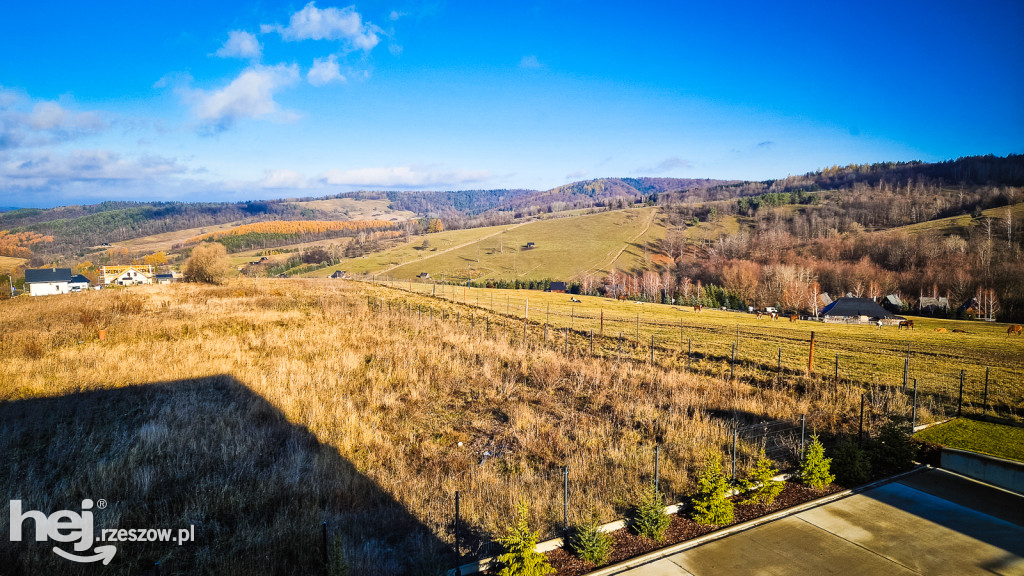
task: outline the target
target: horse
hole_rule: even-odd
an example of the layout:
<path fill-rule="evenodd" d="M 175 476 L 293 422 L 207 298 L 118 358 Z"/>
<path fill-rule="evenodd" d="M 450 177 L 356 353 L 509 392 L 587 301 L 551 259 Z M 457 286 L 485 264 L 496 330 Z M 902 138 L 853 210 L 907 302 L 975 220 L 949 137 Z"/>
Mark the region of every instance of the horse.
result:
<path fill-rule="evenodd" d="M 760 311 L 756 312 L 757 320 L 762 320 L 763 316 L 763 313 Z"/>
<path fill-rule="evenodd" d="M 944 328 L 935 328 L 935 332 L 938 333 L 947 333 L 947 330 Z"/>
<path fill-rule="evenodd" d="M 779 316 L 780 315 L 776 312 L 772 312 L 771 314 L 770 312 L 771 320 L 776 321 L 778 320 Z"/>
<path fill-rule="evenodd" d="M 799 316 L 794 314 L 795 315 L 790 315 L 789 318 L 790 322 L 797 322 L 795 321 L 799 320 Z"/>
<path fill-rule="evenodd" d="M 696 313 L 700 313 L 702 310 L 704 306 L 699 304 L 694 306 L 694 312 Z"/>
<path fill-rule="evenodd" d="M 953 329 L 952 331 L 953 333 L 968 334 L 969 332 L 965 330 L 961 329 Z"/>
<path fill-rule="evenodd" d="M 1024 328 L 1020 325 L 1011 325 L 1007 330 L 1007 335 L 1016 335 L 1020 336 L 1024 330 Z"/>
<path fill-rule="evenodd" d="M 898 325 L 898 329 L 901 329 L 905 327 L 912 330 L 914 329 L 914 321 L 912 320 L 901 320 Z"/>

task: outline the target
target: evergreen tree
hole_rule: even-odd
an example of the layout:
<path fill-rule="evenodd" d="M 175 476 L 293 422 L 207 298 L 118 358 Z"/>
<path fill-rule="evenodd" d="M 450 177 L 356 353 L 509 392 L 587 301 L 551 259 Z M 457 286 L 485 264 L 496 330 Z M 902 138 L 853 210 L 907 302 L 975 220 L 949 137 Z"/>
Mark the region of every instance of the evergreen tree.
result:
<path fill-rule="evenodd" d="M 778 469 L 774 467 L 773 462 L 767 458 L 763 447 L 754 466 L 743 482 L 743 489 L 748 491 L 749 497 L 742 503 L 760 503 L 766 505 L 771 505 L 784 488 L 784 483 L 780 481 L 775 481 L 774 477 L 778 474 Z"/>
<path fill-rule="evenodd" d="M 661 540 L 670 523 L 670 517 L 664 512 L 663 494 L 651 483 L 642 490 L 639 501 L 635 507 L 631 524 L 636 534 L 655 540 Z"/>
<path fill-rule="evenodd" d="M 611 552 L 612 540 L 611 535 L 600 530 L 596 513 L 588 523 L 573 527 L 568 539 L 568 548 L 581 559 L 596 565 L 604 564 Z"/>
<path fill-rule="evenodd" d="M 724 525 L 732 522 L 734 514 L 734 503 L 728 499 L 730 488 L 729 482 L 723 471 L 719 454 L 710 454 L 703 469 L 698 477 L 697 490 L 692 499 L 693 509 L 692 518 L 700 524 L 715 525 Z"/>
<path fill-rule="evenodd" d="M 506 552 L 497 558 L 502 567 L 498 573 L 499 576 L 544 576 L 555 573 L 554 569 L 550 566 L 545 556 L 535 550 L 539 533 L 531 531 L 528 524 L 528 506 L 526 502 L 522 502 L 518 505 L 516 519 L 507 527 L 504 535 L 499 538 L 499 542 L 505 548 Z"/>
<path fill-rule="evenodd" d="M 811 442 L 802 461 L 799 474 L 802 482 L 806 485 L 815 489 L 819 489 L 823 488 L 835 480 L 835 476 L 830 473 L 831 458 L 825 458 L 824 453 L 824 448 L 817 435 L 813 435 Z"/>

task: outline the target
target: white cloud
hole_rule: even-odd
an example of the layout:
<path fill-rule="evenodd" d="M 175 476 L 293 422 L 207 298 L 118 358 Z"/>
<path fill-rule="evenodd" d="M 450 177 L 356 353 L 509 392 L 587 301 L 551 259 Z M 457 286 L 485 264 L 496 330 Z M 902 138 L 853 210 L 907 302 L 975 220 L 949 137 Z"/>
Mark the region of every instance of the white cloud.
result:
<path fill-rule="evenodd" d="M 572 172 L 565 177 L 567 181 L 575 181 L 583 179 L 588 173 L 586 169 L 583 169 Z"/>
<path fill-rule="evenodd" d="M 292 189 L 308 187 L 308 179 L 302 174 L 296 171 L 283 169 L 277 170 L 266 170 L 264 178 L 259 181 L 258 185 L 263 188 L 274 189 L 283 188 Z"/>
<path fill-rule="evenodd" d="M 348 42 L 354 47 L 368 52 L 378 44 L 383 31 L 377 26 L 370 23 L 364 23 L 360 15 L 352 5 L 341 9 L 332 7 L 321 9 L 317 8 L 314 2 L 310 2 L 300 11 L 292 14 L 288 26 L 274 25 L 263 25 L 260 30 L 265 33 L 277 31 L 285 41 L 311 40 L 339 40 Z"/>
<path fill-rule="evenodd" d="M 488 180 L 491 176 L 490 172 L 459 170 L 450 171 L 404 166 L 343 170 L 330 170 L 321 175 L 321 181 L 331 185 L 381 187 L 416 188 L 431 186 L 452 186 L 476 183 Z"/>
<path fill-rule="evenodd" d="M 396 21 L 403 17 L 408 15 L 409 13 L 392 10 L 389 15 L 389 20 Z"/>
<path fill-rule="evenodd" d="M 519 63 L 519 67 L 525 69 L 539 69 L 543 67 L 535 55 L 527 55 L 523 56 Z"/>
<path fill-rule="evenodd" d="M 261 57 L 262 47 L 255 35 L 245 31 L 239 30 L 233 30 L 229 32 L 229 37 L 222 47 L 216 52 L 216 56 L 223 58 L 239 58 L 258 59 Z"/>
<path fill-rule="evenodd" d="M 13 91 L 0 88 L 0 150 L 51 145 L 102 132 L 106 129 L 107 125 L 98 113 L 90 111 L 78 112 L 52 101 L 38 101 L 33 103 L 31 98 Z"/>
<path fill-rule="evenodd" d="M 653 166 L 637 170 L 633 173 L 642 174 L 657 174 L 669 172 L 679 169 L 685 169 L 692 168 L 693 164 L 691 161 L 677 157 L 670 157 Z"/>
<path fill-rule="evenodd" d="M 175 160 L 154 156 L 146 156 L 130 159 L 108 150 L 77 150 L 64 154 L 58 154 L 48 150 L 24 154 L 0 164 L 0 186 L 18 189 L 46 189 L 57 188 L 78 182 L 119 182 L 146 180 L 184 172 L 184 168 Z"/>
<path fill-rule="evenodd" d="M 243 118 L 259 118 L 274 114 L 285 116 L 274 99 L 275 93 L 282 88 L 292 84 L 300 77 L 297 66 L 280 64 L 272 67 L 257 65 L 248 68 L 226 86 L 215 91 L 185 90 L 186 99 L 193 101 L 195 116 L 208 127 L 222 130 L 228 128 L 236 121 Z"/>
<path fill-rule="evenodd" d="M 307 79 L 310 84 L 314 86 L 322 86 L 332 82 L 339 81 L 343 82 L 347 79 L 340 73 L 336 55 L 332 54 L 326 58 L 316 58 L 312 66 L 307 75 Z"/>

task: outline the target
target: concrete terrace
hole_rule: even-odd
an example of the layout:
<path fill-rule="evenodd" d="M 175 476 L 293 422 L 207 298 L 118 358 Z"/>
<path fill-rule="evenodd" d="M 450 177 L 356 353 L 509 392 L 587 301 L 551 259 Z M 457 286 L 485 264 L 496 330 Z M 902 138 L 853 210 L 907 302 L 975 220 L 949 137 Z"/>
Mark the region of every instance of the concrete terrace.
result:
<path fill-rule="evenodd" d="M 998 489 L 937 468 L 908 476 L 897 481 L 631 568 L 600 570 L 599 574 L 627 574 L 631 576 L 835 575 L 852 576 L 968 574 L 1024 575 L 1024 496 Z"/>

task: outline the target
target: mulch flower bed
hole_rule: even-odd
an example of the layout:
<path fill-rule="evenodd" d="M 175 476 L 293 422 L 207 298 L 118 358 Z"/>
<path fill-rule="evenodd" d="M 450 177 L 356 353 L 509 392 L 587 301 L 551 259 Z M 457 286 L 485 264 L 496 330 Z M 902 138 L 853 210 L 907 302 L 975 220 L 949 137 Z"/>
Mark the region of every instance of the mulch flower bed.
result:
<path fill-rule="evenodd" d="M 674 514 L 664 539 L 659 542 L 635 535 L 628 527 L 611 533 L 613 540 L 613 551 L 606 565 L 621 562 L 680 542 L 698 537 L 723 527 L 701 525 L 688 518 Z M 756 504 L 736 504 L 733 524 L 744 522 L 843 490 L 842 486 L 832 484 L 821 490 L 813 490 L 802 485 L 787 482 L 783 490 L 771 506 Z M 598 567 L 582 560 L 563 549 L 558 549 L 547 553 L 550 564 L 557 570 L 558 576 L 582 576 Z M 734 501 L 742 498 L 734 496 Z"/>

